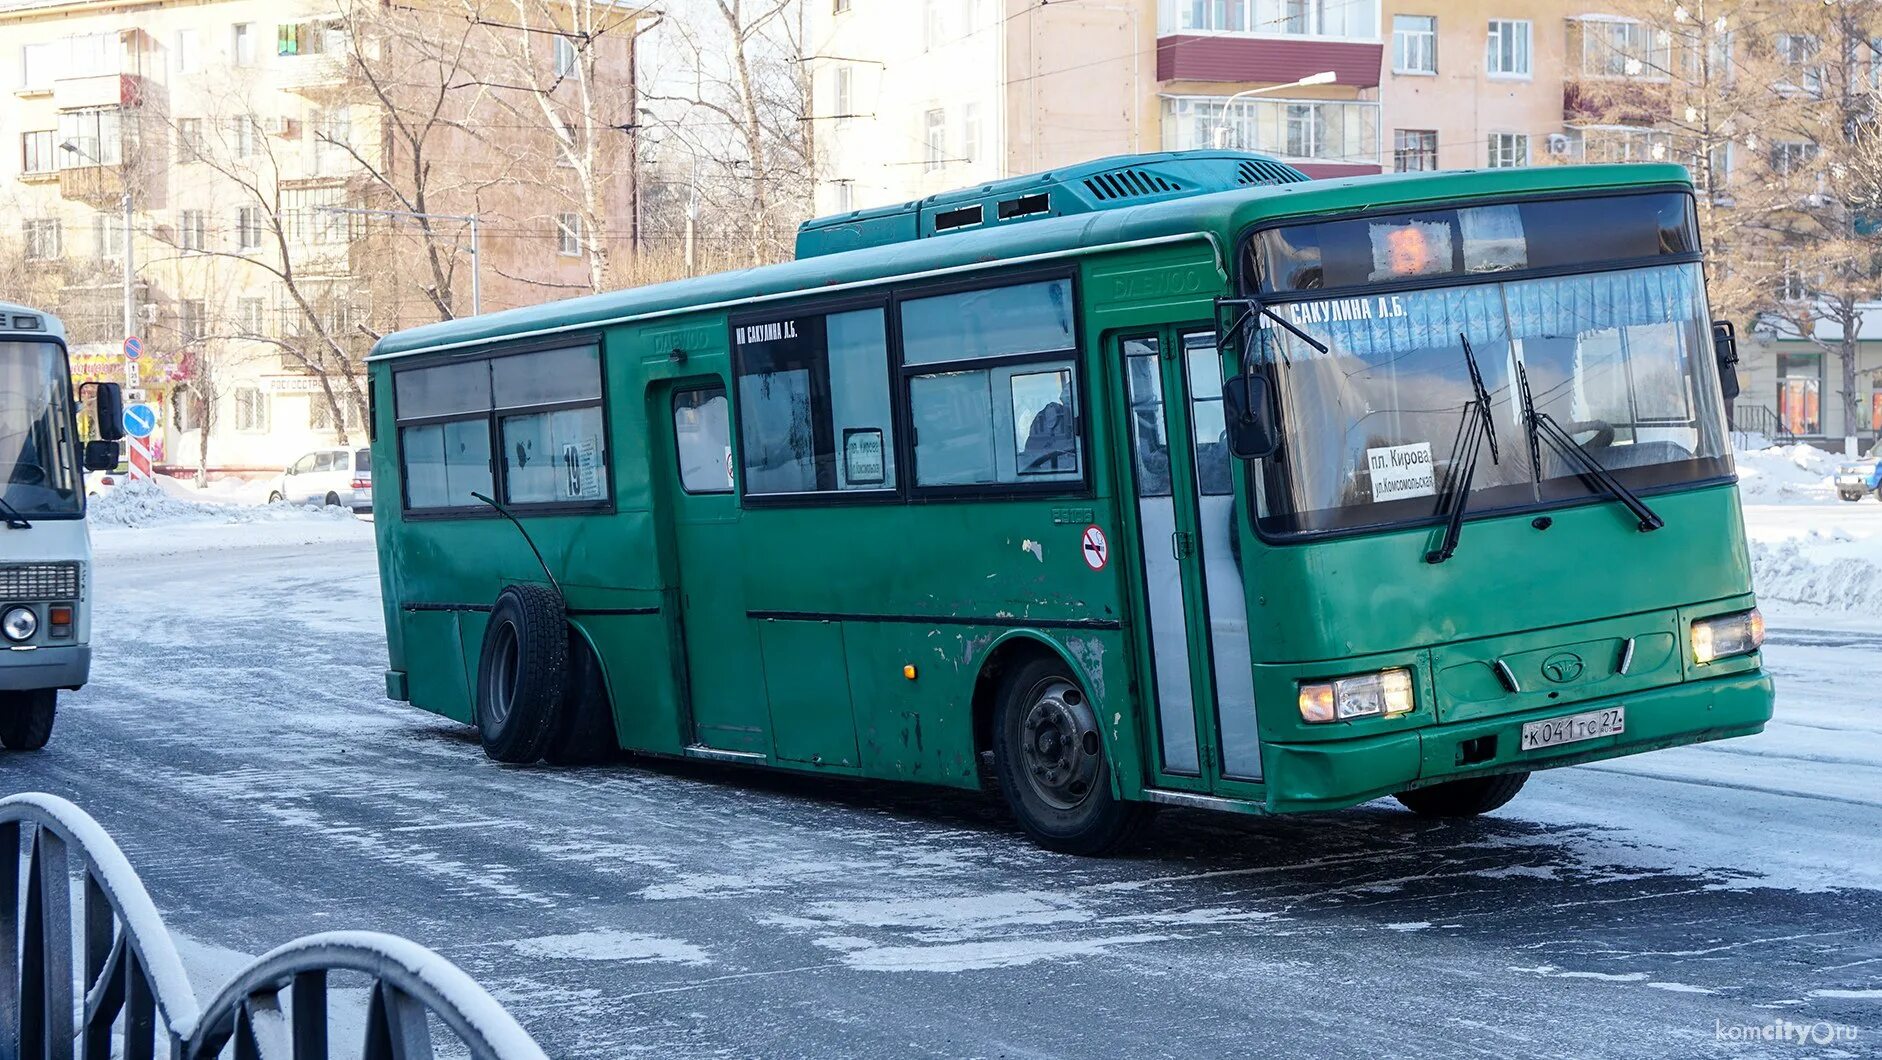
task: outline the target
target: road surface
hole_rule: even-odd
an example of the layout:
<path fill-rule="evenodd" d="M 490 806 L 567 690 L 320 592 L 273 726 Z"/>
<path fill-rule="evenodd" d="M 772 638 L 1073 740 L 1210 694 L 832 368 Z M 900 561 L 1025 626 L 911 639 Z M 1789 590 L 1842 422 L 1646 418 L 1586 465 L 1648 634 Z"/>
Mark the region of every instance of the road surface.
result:
<path fill-rule="evenodd" d="M 50 790 L 87 808 L 120 840 L 175 932 L 205 994 L 250 956 L 308 931 L 346 927 L 398 932 L 438 949 L 484 983 L 556 1057 L 687 1056 L 1551 1056 L 1576 1057 L 1865 1055 L 1882 1049 L 1882 712 L 1876 705 L 1882 635 L 1776 629 L 1767 657 L 1781 684 L 1780 721 L 1758 738 L 1539 775 L 1507 811 L 1469 823 L 1426 823 L 1384 802 L 1344 813 L 1280 820 L 1166 811 L 1147 850 L 1120 860 L 1079 860 L 1033 849 L 989 796 L 777 777 L 694 763 L 517 769 L 486 762 L 468 730 L 382 698 L 384 650 L 370 540 L 355 534 L 306 546 L 194 547 L 157 559 L 103 549 L 97 572 L 99 665 L 92 686 L 66 700 L 51 748 L 0 759 L 4 790 Z M 1744 1040 L 1779 1020 L 1852 1026 L 1859 1037 L 1829 1050 Z"/>

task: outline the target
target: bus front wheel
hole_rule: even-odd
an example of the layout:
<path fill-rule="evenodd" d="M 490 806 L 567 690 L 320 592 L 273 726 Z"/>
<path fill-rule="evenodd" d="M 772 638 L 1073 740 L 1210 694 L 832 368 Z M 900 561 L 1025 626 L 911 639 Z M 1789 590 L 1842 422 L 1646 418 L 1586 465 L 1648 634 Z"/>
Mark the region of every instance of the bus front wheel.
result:
<path fill-rule="evenodd" d="M 35 751 L 44 747 L 49 740 L 56 717 L 56 690 L 38 690 L 0 693 L 0 745 L 15 751 Z"/>
<path fill-rule="evenodd" d="M 1111 853 L 1131 842 L 1147 818 L 1150 809 L 1143 804 L 1125 802 L 1112 795 L 1102 737 L 1092 705 L 1076 678 L 1060 660 L 1039 657 L 1014 669 L 1002 684 L 994 734 L 996 767 L 1005 798 L 1024 829 L 1042 846 L 1065 853 L 1096 856 Z"/>
<path fill-rule="evenodd" d="M 1471 817 L 1494 811 L 1511 801 L 1524 786 L 1529 776 L 1528 772 L 1511 773 L 1453 781 L 1397 793 L 1394 797 L 1415 814 L 1430 817 Z"/>
<path fill-rule="evenodd" d="M 475 718 L 484 751 L 494 761 L 528 765 L 541 759 L 554 729 L 567 678 L 568 636 L 566 610 L 559 594 L 543 586 L 520 584 L 505 588 L 494 605 L 485 632 L 479 664 Z"/>

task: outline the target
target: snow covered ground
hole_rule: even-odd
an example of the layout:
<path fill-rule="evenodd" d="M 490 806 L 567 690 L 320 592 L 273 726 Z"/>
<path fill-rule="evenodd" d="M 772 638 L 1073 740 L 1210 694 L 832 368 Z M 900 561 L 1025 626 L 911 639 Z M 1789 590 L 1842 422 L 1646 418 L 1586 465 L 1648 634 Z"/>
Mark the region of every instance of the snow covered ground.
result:
<path fill-rule="evenodd" d="M 1141 856 L 1099 862 L 1042 854 L 1016 835 L 993 799 L 969 793 L 779 777 L 694 764 L 511 769 L 485 761 L 465 728 L 382 699 L 383 640 L 370 524 L 336 513 L 159 497 L 102 498 L 95 513 L 101 654 L 93 685 L 67 700 L 51 748 L 0 760 L 0 787 L 61 793 L 99 817 L 121 842 L 175 930 L 202 990 L 250 956 L 312 929 L 396 931 L 438 949 L 489 987 L 556 1057 L 689 1056 L 1506 1055 L 1575 1057 L 1876 1055 L 1882 1028 L 1882 610 L 1862 586 L 1882 567 L 1882 503 L 1840 504 L 1798 453 L 1745 456 L 1747 515 L 1780 696 L 1777 720 L 1760 736 L 1539 774 L 1510 808 L 1475 822 L 1423 822 L 1385 801 L 1338 814 L 1269 819 L 1168 811 Z M 1744 1037 L 1779 1020 L 1857 1027 L 1858 1041 L 1815 1051 Z"/>

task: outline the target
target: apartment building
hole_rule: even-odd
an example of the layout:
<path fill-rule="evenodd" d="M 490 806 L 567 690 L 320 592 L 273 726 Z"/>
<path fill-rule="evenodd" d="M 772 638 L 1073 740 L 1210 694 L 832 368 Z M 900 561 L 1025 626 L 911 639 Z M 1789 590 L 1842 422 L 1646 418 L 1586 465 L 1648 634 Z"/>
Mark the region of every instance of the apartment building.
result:
<path fill-rule="evenodd" d="M 76 376 L 122 379 L 126 300 L 122 265 L 128 242 L 135 269 L 128 302 L 145 353 L 137 374 L 141 398 L 159 406 L 162 425 L 154 439 L 162 463 L 193 468 L 207 428 L 209 465 L 222 470 L 276 470 L 311 447 L 364 441 L 363 385 L 354 366 L 379 332 L 471 309 L 474 289 L 484 312 L 564 296 L 588 282 L 591 250 L 576 198 L 551 186 L 571 166 L 553 155 L 568 133 L 529 125 L 530 108 L 447 103 L 447 118 L 427 141 L 429 240 L 412 217 L 344 212 L 410 208 L 373 175 L 410 172 L 411 143 L 394 129 L 387 104 L 353 82 L 348 50 L 366 34 L 343 23 L 332 4 L 283 0 L 0 0 L 0 275 L 5 297 L 44 305 L 67 319 Z M 543 83 L 566 77 L 581 59 L 570 40 L 543 34 L 526 54 L 492 43 L 477 62 L 540 62 Z M 632 216 L 630 182 L 604 188 L 600 211 Z M 515 83 L 520 78 L 509 68 L 457 71 L 460 79 Z M 422 53 L 396 79 L 405 89 L 426 89 Z M 632 73 L 619 53 L 619 92 L 632 113 Z M 479 218 L 475 256 L 466 216 Z"/>
<path fill-rule="evenodd" d="M 810 0 L 806 55 L 813 68 L 820 157 L 818 208 L 823 213 L 915 198 L 940 190 L 1114 153 L 1230 145 L 1273 154 L 1316 176 L 1400 170 L 1528 165 L 1588 158 L 1591 137 L 1594 157 L 1647 157 L 1654 148 L 1650 131 L 1593 126 L 1575 88 L 1587 77 L 1622 76 L 1608 38 L 1634 32 L 1633 24 L 1565 0 L 1059 0 Z M 1298 84 L 1331 74 L 1331 84 Z"/>

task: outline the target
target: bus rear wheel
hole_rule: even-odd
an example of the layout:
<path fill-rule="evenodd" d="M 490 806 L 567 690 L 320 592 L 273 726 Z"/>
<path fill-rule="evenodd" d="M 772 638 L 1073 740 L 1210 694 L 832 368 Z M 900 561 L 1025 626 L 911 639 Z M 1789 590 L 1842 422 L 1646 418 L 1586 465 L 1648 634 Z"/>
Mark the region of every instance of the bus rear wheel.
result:
<path fill-rule="evenodd" d="M 484 752 L 494 761 L 528 765 L 540 759 L 554 730 L 567 679 L 568 634 L 565 607 L 559 594 L 543 586 L 521 584 L 508 587 L 497 598 L 485 631 L 478 670 L 475 718 Z"/>
<path fill-rule="evenodd" d="M 1040 845 L 1064 853 L 1093 856 L 1111 853 L 1132 842 L 1148 817 L 1148 806 L 1120 801 L 1111 792 L 1102 736 L 1090 701 L 1070 670 L 1058 659 L 1042 658 L 1029 661 L 1008 674 L 1000 693 L 994 735 L 996 767 L 1005 798 L 1022 827 Z"/>
<path fill-rule="evenodd" d="M 1529 776 L 1527 771 L 1447 782 L 1397 793 L 1394 797 L 1415 814 L 1430 817 L 1454 818 L 1476 816 L 1496 810 L 1511 801 L 1524 786 Z"/>
<path fill-rule="evenodd" d="M 0 745 L 15 751 L 35 751 L 44 747 L 49 740 L 56 718 L 56 689 L 0 693 Z"/>

